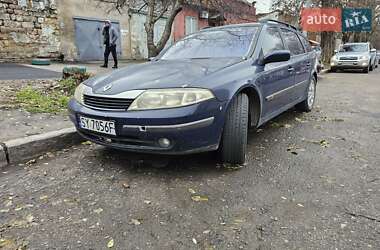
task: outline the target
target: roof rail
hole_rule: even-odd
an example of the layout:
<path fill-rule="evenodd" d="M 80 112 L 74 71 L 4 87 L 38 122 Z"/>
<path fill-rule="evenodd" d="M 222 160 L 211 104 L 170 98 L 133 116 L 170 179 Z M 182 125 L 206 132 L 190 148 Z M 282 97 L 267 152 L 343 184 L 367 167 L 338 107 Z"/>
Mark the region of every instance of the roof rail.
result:
<path fill-rule="evenodd" d="M 285 22 L 280 21 L 272 19 L 265 19 L 258 21 L 261 23 L 267 23 L 271 22 L 279 24 L 281 24 L 288 27 L 293 29 L 299 31 L 299 29 L 292 25 Z"/>

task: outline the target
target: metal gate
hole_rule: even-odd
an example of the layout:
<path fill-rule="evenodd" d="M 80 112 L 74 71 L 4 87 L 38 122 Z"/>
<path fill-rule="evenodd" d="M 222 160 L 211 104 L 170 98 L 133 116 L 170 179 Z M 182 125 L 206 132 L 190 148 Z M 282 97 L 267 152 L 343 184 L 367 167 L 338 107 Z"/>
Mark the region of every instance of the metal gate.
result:
<path fill-rule="evenodd" d="M 78 58 L 80 61 L 103 60 L 104 56 L 104 49 L 102 31 L 104 25 L 104 21 L 100 19 L 87 18 L 79 17 L 74 17 L 75 29 L 75 41 L 78 53 Z M 116 21 L 112 21 L 112 25 L 118 33 L 119 38 L 117 42 L 117 52 L 120 57 L 121 53 L 121 45 L 120 24 Z"/>

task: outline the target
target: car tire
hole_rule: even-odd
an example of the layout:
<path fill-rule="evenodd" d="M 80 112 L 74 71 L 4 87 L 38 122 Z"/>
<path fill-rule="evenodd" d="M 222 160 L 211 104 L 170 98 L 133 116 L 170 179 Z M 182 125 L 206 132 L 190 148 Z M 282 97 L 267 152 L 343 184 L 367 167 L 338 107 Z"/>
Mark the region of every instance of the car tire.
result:
<path fill-rule="evenodd" d="M 332 68 L 331 67 L 330 72 L 334 73 L 338 71 L 337 70 L 336 68 Z"/>
<path fill-rule="evenodd" d="M 369 67 L 365 68 L 363 70 L 364 73 L 369 73 Z"/>
<path fill-rule="evenodd" d="M 315 77 L 312 77 L 312 78 L 309 85 L 307 89 L 307 98 L 296 106 L 297 109 L 303 112 L 311 112 L 314 106 L 316 94 L 316 81 Z"/>
<path fill-rule="evenodd" d="M 247 94 L 242 93 L 235 96 L 228 110 L 222 136 L 220 153 L 223 163 L 238 164 L 244 164 L 246 159 L 246 155 L 248 135 L 249 105 L 249 100 Z"/>
<path fill-rule="evenodd" d="M 369 71 L 373 71 L 374 68 L 372 64 L 371 65 L 369 68 Z"/>

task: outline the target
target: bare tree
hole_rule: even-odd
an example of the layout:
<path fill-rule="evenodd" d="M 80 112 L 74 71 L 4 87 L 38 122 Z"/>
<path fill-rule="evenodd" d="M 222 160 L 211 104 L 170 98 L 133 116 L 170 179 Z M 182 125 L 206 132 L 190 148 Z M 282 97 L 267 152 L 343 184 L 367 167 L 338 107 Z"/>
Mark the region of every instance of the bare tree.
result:
<path fill-rule="evenodd" d="M 196 8 L 203 9 L 211 9 L 220 13 L 223 15 L 224 12 L 235 13 L 242 13 L 245 11 L 233 4 L 235 0 L 208 0 L 204 1 L 200 0 L 96 0 L 99 2 L 112 4 L 113 9 L 117 9 L 121 14 L 123 9 L 133 9 L 139 12 L 144 11 L 146 14 L 146 20 L 144 25 L 147 36 L 147 41 L 148 57 L 154 57 L 160 53 L 170 38 L 173 24 L 175 18 L 185 5 L 190 5 Z M 162 34 L 157 43 L 154 42 L 154 27 L 157 21 L 162 17 L 166 18 L 165 26 Z"/>

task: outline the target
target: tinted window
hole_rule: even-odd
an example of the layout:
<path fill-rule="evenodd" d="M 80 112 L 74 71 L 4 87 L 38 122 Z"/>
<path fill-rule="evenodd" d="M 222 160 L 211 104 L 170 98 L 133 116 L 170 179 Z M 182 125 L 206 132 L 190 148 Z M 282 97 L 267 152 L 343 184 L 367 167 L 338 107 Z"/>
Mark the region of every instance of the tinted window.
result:
<path fill-rule="evenodd" d="M 201 58 L 212 58 L 235 57 L 244 57 L 248 52 L 253 38 L 258 30 L 258 26 L 251 26 L 249 27 L 223 28 L 215 30 L 210 30 L 193 34 L 184 38 L 184 39 L 175 44 L 165 52 L 161 59 L 167 60 Z"/>
<path fill-rule="evenodd" d="M 273 51 L 280 50 L 284 50 L 285 48 L 279 32 L 276 28 L 268 28 L 265 33 L 264 36 L 262 48 L 262 52 L 264 56 Z"/>
<path fill-rule="evenodd" d="M 282 29 L 282 32 L 285 42 L 287 45 L 292 55 L 297 55 L 305 53 L 304 49 L 296 33 L 293 32 L 288 30 Z"/>

